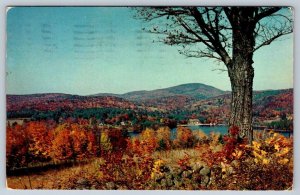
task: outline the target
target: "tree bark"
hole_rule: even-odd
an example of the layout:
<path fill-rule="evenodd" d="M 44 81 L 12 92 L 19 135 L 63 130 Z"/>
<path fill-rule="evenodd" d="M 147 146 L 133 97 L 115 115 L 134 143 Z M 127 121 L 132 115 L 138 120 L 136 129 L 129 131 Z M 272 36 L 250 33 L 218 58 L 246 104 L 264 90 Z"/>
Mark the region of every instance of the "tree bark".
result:
<path fill-rule="evenodd" d="M 239 128 L 239 138 L 246 138 L 251 145 L 253 139 L 252 116 L 252 95 L 253 87 L 254 69 L 252 65 L 253 63 L 253 55 L 255 43 L 253 32 L 253 26 L 250 26 L 246 20 L 243 25 L 243 21 L 235 21 L 240 24 L 238 28 L 233 28 L 233 56 L 231 64 L 228 66 L 228 73 L 230 78 L 232 91 L 231 104 L 231 114 L 229 120 L 229 127 L 236 126 Z"/>
<path fill-rule="evenodd" d="M 239 137 L 243 139 L 243 138 L 247 138 L 249 143 L 252 143 L 253 136 L 252 121 L 252 95 L 253 83 L 254 69 L 251 67 L 245 70 L 240 68 L 231 71 L 231 78 L 230 76 L 231 82 L 232 91 L 231 104 L 231 113 L 229 121 L 229 127 L 236 126 L 239 128 Z"/>

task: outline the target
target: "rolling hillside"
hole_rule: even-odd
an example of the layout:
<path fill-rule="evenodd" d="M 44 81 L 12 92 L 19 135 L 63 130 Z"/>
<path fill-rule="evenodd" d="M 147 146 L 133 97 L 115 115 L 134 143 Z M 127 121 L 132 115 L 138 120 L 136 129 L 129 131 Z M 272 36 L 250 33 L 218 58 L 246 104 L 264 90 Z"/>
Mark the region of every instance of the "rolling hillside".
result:
<path fill-rule="evenodd" d="M 137 108 L 135 104 L 122 98 L 111 96 L 107 96 L 95 97 L 74 95 L 64 94 L 54 93 L 56 94 L 42 94 L 20 95 L 7 95 L 7 111 L 18 111 L 24 109 L 30 109 L 44 111 L 51 110 L 51 111 L 59 109 L 72 110 L 76 109 L 95 108 L 107 108 L 111 107 L 116 108 L 133 109 Z"/>
<path fill-rule="evenodd" d="M 64 94 L 55 93 L 23 95 L 7 95 L 7 111 L 17 111 L 26 109 L 39 110 L 44 111 L 61 109 L 68 110 L 92 108 L 115 108 L 130 109 L 134 110 L 139 109 L 150 111 L 158 110 L 163 112 L 168 111 L 184 110 L 188 112 L 201 113 L 201 115 L 211 115 L 211 118 L 227 118 L 230 110 L 230 92 L 223 91 L 207 85 L 198 83 L 191 83 L 167 88 L 148 91 L 137 91 L 124 94 L 111 94 L 105 93 L 89 96 L 84 96 Z M 293 112 L 293 89 L 285 89 L 283 90 L 274 90 L 254 91 L 253 106 L 255 115 L 259 117 L 268 118 L 277 116 L 281 113 L 285 113 L 291 115 Z"/>
<path fill-rule="evenodd" d="M 136 91 L 130 92 L 123 94 L 108 94 L 114 96 L 121 97 L 128 100 L 133 101 L 142 102 L 147 100 L 164 98 L 168 97 L 179 96 L 185 96 L 192 99 L 204 99 L 220 95 L 226 93 L 226 92 L 211 86 L 199 83 L 190 83 L 188 84 L 184 84 L 172 87 L 160 89 L 145 91 L 147 90 Z M 103 96 L 108 95 L 105 93 L 100 93 L 92 96 Z"/>

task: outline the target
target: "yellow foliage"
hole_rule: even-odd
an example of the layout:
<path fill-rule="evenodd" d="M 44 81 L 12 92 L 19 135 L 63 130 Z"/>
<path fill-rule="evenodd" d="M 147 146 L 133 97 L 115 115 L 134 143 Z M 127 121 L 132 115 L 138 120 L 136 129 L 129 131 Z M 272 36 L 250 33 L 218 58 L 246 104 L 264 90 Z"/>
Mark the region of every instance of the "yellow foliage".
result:
<path fill-rule="evenodd" d="M 112 146 L 109 139 L 108 132 L 102 132 L 101 135 L 100 141 L 101 145 L 101 149 L 105 151 L 110 151 L 112 148 Z"/>
<path fill-rule="evenodd" d="M 156 177 L 156 175 L 160 175 L 162 174 L 160 170 L 160 168 L 164 163 L 164 161 L 160 159 L 159 159 L 155 161 L 152 169 L 151 176 L 152 179 Z"/>
<path fill-rule="evenodd" d="M 156 132 L 156 137 L 158 142 L 160 142 L 162 139 L 166 145 L 166 150 L 168 147 L 168 150 L 171 146 L 171 132 L 169 127 L 160 127 Z"/>
<path fill-rule="evenodd" d="M 260 150 L 260 152 L 262 156 L 266 156 L 267 154 L 267 152 L 263 150 Z"/>
<path fill-rule="evenodd" d="M 278 157 L 281 157 L 287 154 L 290 150 L 288 147 L 287 147 L 283 148 L 283 149 L 278 151 L 275 155 Z"/>
<path fill-rule="evenodd" d="M 193 131 L 193 135 L 198 138 L 202 139 L 206 139 L 209 137 L 201 130 L 197 130 L 199 131 Z"/>
<path fill-rule="evenodd" d="M 158 140 L 170 140 L 171 132 L 170 133 L 170 128 L 168 127 L 162 127 L 158 128 L 157 132 L 157 136 Z"/>
<path fill-rule="evenodd" d="M 266 165 L 270 164 L 271 161 L 276 162 L 277 162 L 282 165 L 287 164 L 290 160 L 288 159 L 293 157 L 291 152 L 292 148 L 292 140 L 281 135 L 277 133 L 271 132 L 270 135 L 271 137 L 268 138 L 264 141 L 260 143 L 261 142 L 254 141 L 252 142 L 253 146 L 251 147 L 253 156 L 254 156 L 254 162 L 257 163 L 261 163 L 262 165 Z M 264 148 L 264 150 L 261 149 Z"/>
<path fill-rule="evenodd" d="M 142 132 L 141 136 L 142 140 L 145 140 L 156 137 L 156 134 L 154 130 L 149 128 L 147 128 Z"/>
<path fill-rule="evenodd" d="M 226 165 L 222 162 L 221 161 L 221 166 L 222 170 L 221 170 L 224 174 L 226 171 Z"/>
<path fill-rule="evenodd" d="M 278 160 L 278 163 L 284 165 L 288 163 L 290 161 L 286 158 Z"/>
<path fill-rule="evenodd" d="M 284 147 L 286 148 L 283 148 L 281 153 L 283 154 L 283 155 L 288 153 L 290 150 L 288 147 Z"/>
<path fill-rule="evenodd" d="M 259 143 L 255 141 L 253 141 L 252 144 L 253 144 L 253 148 L 256 150 L 259 150 L 261 146 L 261 143 Z"/>
<path fill-rule="evenodd" d="M 211 140 L 212 138 L 211 145 L 214 145 L 212 146 L 217 145 L 218 145 L 219 141 L 220 135 L 219 133 L 211 132 L 210 134 Z"/>
<path fill-rule="evenodd" d="M 261 159 L 262 157 L 257 151 L 253 151 L 253 155 L 257 158 Z"/>
<path fill-rule="evenodd" d="M 262 160 L 262 164 L 266 164 L 265 165 L 269 164 L 270 160 L 266 158 L 263 158 Z"/>
<path fill-rule="evenodd" d="M 274 147 L 278 152 L 280 150 L 280 146 L 277 144 L 275 144 Z"/>
<path fill-rule="evenodd" d="M 265 143 L 269 145 L 270 144 L 274 141 L 274 137 L 270 137 L 266 139 L 265 142 Z"/>
<path fill-rule="evenodd" d="M 231 154 L 235 157 L 237 158 L 235 159 L 239 159 L 241 157 L 242 153 L 242 151 L 241 150 L 237 150 L 237 149 Z"/>

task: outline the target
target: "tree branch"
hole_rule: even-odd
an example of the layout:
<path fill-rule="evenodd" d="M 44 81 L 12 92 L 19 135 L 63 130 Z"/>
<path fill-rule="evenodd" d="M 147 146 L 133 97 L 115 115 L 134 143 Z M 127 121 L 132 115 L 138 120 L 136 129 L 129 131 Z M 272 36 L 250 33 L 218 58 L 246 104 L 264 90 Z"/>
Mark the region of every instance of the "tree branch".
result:
<path fill-rule="evenodd" d="M 273 7 L 269 8 L 266 8 L 264 11 L 263 7 L 261 10 L 263 10 L 254 17 L 254 22 L 256 23 L 260 20 L 264 18 L 273 14 L 274 13 L 275 13 L 281 9 L 281 7 Z"/>
<path fill-rule="evenodd" d="M 219 54 L 222 60 L 225 64 L 226 66 L 230 66 L 231 62 L 231 59 L 226 51 L 218 39 L 217 37 L 216 39 L 215 33 L 213 28 L 208 28 L 201 14 L 197 8 L 198 7 L 192 7 L 191 10 L 191 12 L 196 21 L 201 29 L 203 33 L 210 41 L 214 47 L 213 50 Z"/>
<path fill-rule="evenodd" d="M 282 32 L 278 33 L 272 37 L 264 41 L 259 45 L 255 48 L 254 49 L 253 51 L 255 51 L 261 48 L 261 47 L 269 45 L 274 41 L 280 37 L 284 35 L 286 35 L 292 33 L 292 31 L 287 31 L 289 32 Z"/>

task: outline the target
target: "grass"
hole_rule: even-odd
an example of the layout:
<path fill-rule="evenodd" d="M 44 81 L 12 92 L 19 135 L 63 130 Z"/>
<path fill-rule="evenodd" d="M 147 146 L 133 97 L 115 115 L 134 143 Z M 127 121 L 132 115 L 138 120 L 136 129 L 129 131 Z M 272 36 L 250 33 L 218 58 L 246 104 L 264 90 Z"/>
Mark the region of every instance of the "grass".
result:
<path fill-rule="evenodd" d="M 178 161 L 181 159 L 182 159 L 187 155 L 190 157 L 191 161 L 191 162 L 196 161 L 198 162 L 199 161 L 199 157 L 202 152 L 199 150 L 192 148 L 190 149 L 175 149 L 167 151 L 157 151 L 153 153 L 153 158 L 156 159 L 160 159 L 164 161 L 167 164 L 171 166 L 176 166 Z"/>
<path fill-rule="evenodd" d="M 67 167 L 63 169 L 55 169 L 44 171 L 37 173 L 30 174 L 18 176 L 7 176 L 7 187 L 13 189 L 68 189 L 71 187 L 68 185 L 77 182 L 70 179 L 75 178 L 89 178 L 92 176 L 96 176 L 100 173 L 97 172 L 99 159 L 94 159 L 89 163 L 82 165 L 76 165 L 72 167 Z"/>
<path fill-rule="evenodd" d="M 92 159 L 89 163 L 79 165 L 75 165 L 71 167 L 67 167 L 58 169 L 54 169 L 16 176 L 7 176 L 7 187 L 11 189 L 72 189 L 76 188 L 76 182 L 80 179 L 86 179 L 89 181 L 95 181 L 101 177 L 99 169 L 99 166 L 101 159 Z M 199 157 L 202 151 L 195 149 L 173 149 L 175 150 L 163 151 L 157 151 L 153 153 L 153 158 L 163 160 L 167 164 L 171 166 L 176 166 L 178 161 L 186 155 L 190 155 L 191 162 L 199 160 Z M 98 186 L 101 184 L 96 184 L 95 188 L 100 189 L 105 186 Z"/>

